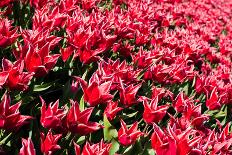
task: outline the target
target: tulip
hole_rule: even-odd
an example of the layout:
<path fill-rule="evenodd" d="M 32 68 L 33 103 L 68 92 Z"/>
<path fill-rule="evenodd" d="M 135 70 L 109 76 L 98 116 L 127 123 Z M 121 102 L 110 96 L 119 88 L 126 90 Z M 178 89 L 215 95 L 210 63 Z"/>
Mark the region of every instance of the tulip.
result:
<path fill-rule="evenodd" d="M 118 108 L 118 103 L 116 102 L 110 101 L 107 105 L 106 109 L 105 109 L 104 113 L 108 119 L 109 121 L 113 120 L 119 111 L 123 110 L 123 108 L 119 107 Z"/>
<path fill-rule="evenodd" d="M 157 97 L 153 99 L 152 99 L 150 104 L 149 105 L 147 100 L 144 100 L 143 106 L 144 104 L 144 109 L 143 118 L 145 122 L 149 124 L 153 123 L 157 123 L 162 120 L 165 115 L 167 110 L 169 107 L 168 105 L 164 105 L 158 106 L 158 97 Z"/>
<path fill-rule="evenodd" d="M 87 82 L 82 79 L 78 77 L 74 77 L 80 84 L 84 93 L 84 98 L 85 102 L 86 102 L 91 106 L 95 106 L 102 103 L 105 103 L 112 99 L 113 97 L 110 93 L 111 83 L 112 83 L 111 81 L 100 83 L 97 76 L 94 75 L 90 80 L 89 84 L 88 86 Z"/>
<path fill-rule="evenodd" d="M 3 84 L 4 85 L 8 86 L 11 90 L 21 90 L 23 91 L 27 89 L 28 87 L 28 85 L 33 76 L 33 73 L 23 72 L 24 64 L 24 62 L 20 60 L 17 61 L 13 64 L 8 60 L 4 58 L 2 60 L 2 66 L 3 70 L 4 71 L 0 72 L 0 76 L 2 76 L 2 78 L 0 81 L 0 88 Z"/>
<path fill-rule="evenodd" d="M 17 33 L 17 28 L 12 29 L 11 23 L 13 23 L 6 18 L 1 19 L 0 17 L 0 47 L 4 48 L 10 45 L 15 42 L 16 38 L 17 39 L 19 35 Z M 5 0 L 0 2 L 0 7 L 6 5 L 11 2 L 13 1 L 11 0 L 6 0 L 5 2 Z"/>
<path fill-rule="evenodd" d="M 36 154 L 32 140 L 30 138 L 26 139 L 22 138 L 22 148 L 20 150 L 19 155 L 36 155 Z"/>
<path fill-rule="evenodd" d="M 41 96 L 40 98 L 42 103 L 41 112 L 41 116 L 40 121 L 43 127 L 50 129 L 51 128 L 55 129 L 60 127 L 60 128 L 62 127 L 62 123 L 65 116 L 64 109 L 58 109 L 59 104 L 59 100 L 57 100 L 52 106 L 52 103 L 49 104 L 47 108 L 46 109 L 46 104 L 44 100 L 43 100 Z"/>
<path fill-rule="evenodd" d="M 62 148 L 57 144 L 58 140 L 63 136 L 60 134 L 53 135 L 51 131 L 52 130 L 49 130 L 45 138 L 45 134 L 41 132 L 40 134 L 41 148 L 41 152 L 45 154 L 46 155 L 50 155 L 54 152 Z"/>
<path fill-rule="evenodd" d="M 90 122 L 89 119 L 91 114 L 93 110 L 93 108 L 88 108 L 81 112 L 79 108 L 79 107 L 78 103 L 71 100 L 71 105 L 72 105 L 68 112 L 66 120 L 67 127 L 71 132 L 76 133 L 82 135 L 86 135 L 90 133 L 94 132 L 98 130 L 103 127 L 98 123 L 96 122 Z"/>
<path fill-rule="evenodd" d="M 111 144 L 105 143 L 104 142 L 102 139 L 101 142 L 94 144 L 91 145 L 89 142 L 86 142 L 85 146 L 84 146 L 82 151 L 82 155 L 109 155 L 111 146 Z M 75 143 L 74 142 L 74 146 L 76 155 L 81 155 L 80 146 Z"/>
<path fill-rule="evenodd" d="M 143 135 L 143 132 L 142 132 L 138 130 L 137 131 L 138 126 L 138 122 L 133 123 L 131 127 L 129 129 L 126 127 L 126 123 L 122 120 L 120 120 L 121 126 L 121 127 L 118 132 L 118 139 L 120 143 L 121 144 L 125 146 L 127 146 L 135 143 L 138 138 Z"/>
<path fill-rule="evenodd" d="M 25 116 L 20 114 L 19 109 L 21 105 L 21 102 L 19 102 L 15 104 L 10 106 L 10 96 L 9 96 L 6 94 L 4 94 L 3 98 L 0 104 L 0 128 L 3 129 L 11 131 L 16 131 L 22 126 L 26 123 L 27 119 L 28 120 L 33 118 L 30 116 Z"/>

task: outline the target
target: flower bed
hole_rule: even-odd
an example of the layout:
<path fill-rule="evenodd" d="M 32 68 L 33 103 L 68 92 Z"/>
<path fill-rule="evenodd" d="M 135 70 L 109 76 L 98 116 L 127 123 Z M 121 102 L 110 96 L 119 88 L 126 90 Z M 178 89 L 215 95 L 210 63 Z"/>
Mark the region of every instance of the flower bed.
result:
<path fill-rule="evenodd" d="M 130 154 L 147 155 L 210 155 L 219 154 L 224 155 L 232 153 L 231 114 L 232 106 L 232 1 L 228 0 L 0 0 L 0 53 L 2 64 L 0 68 L 0 94 L 1 98 L 0 107 L 0 154 L 10 154 L 29 155 L 42 154 L 47 155 L 56 154 L 97 155 Z"/>

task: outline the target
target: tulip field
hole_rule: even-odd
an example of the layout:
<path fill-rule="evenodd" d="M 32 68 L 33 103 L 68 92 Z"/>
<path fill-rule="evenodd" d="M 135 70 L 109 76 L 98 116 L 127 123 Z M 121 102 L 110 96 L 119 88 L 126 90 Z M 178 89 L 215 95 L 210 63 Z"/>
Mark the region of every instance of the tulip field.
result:
<path fill-rule="evenodd" d="M 232 0 L 0 0 L 0 146 L 0 155 L 232 155 L 232 5 Z"/>

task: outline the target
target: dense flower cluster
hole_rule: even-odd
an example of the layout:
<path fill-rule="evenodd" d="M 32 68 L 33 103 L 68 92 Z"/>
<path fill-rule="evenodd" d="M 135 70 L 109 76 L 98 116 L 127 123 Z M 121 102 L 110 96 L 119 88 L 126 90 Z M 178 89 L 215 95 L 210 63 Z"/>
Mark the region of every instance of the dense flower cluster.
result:
<path fill-rule="evenodd" d="M 232 90 L 232 1 L 228 0 L 0 0 L 0 54 L 1 58 L 0 77 L 0 154 L 10 154 L 29 155 L 42 154 L 111 155 L 118 154 L 197 155 L 232 154 L 232 134 L 231 130 Z"/>

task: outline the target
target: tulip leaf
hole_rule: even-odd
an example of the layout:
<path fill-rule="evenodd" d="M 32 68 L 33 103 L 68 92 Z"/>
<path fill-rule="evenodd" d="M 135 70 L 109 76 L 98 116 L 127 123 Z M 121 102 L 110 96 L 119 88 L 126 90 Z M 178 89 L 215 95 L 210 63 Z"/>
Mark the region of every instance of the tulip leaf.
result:
<path fill-rule="evenodd" d="M 112 138 L 111 143 L 112 144 L 110 150 L 109 155 L 115 155 L 115 154 L 119 149 L 120 145 L 114 138 L 113 140 Z"/>
<path fill-rule="evenodd" d="M 117 131 L 111 124 L 107 118 L 105 114 L 104 117 L 104 130 L 103 128 L 104 132 L 104 139 L 105 141 L 109 141 L 113 138 L 117 138 L 118 133 L 117 132 Z"/>
<path fill-rule="evenodd" d="M 46 90 L 50 88 L 53 84 L 53 82 L 49 83 L 47 83 L 40 85 L 35 85 L 33 89 L 34 92 L 38 92 Z"/>
<path fill-rule="evenodd" d="M 124 155 L 139 154 L 143 151 L 143 148 L 140 141 L 136 141 L 134 145 L 131 146 L 123 152 Z"/>
<path fill-rule="evenodd" d="M 77 141 L 76 143 L 79 145 L 81 145 L 85 142 L 86 138 L 85 136 L 81 136 Z"/>
<path fill-rule="evenodd" d="M 83 111 L 85 107 L 84 100 L 84 96 L 82 96 L 80 100 L 80 110 Z"/>

